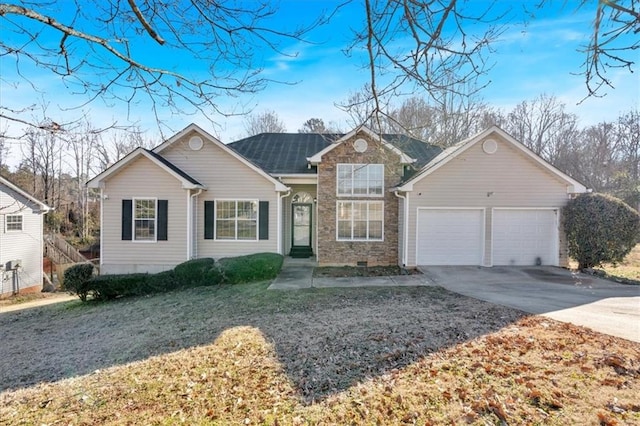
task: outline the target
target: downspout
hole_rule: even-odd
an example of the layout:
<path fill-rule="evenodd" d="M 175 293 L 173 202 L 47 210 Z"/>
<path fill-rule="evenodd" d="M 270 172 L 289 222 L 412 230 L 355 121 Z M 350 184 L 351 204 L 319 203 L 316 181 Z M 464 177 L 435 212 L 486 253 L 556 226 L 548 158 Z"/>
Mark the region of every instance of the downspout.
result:
<path fill-rule="evenodd" d="M 282 205 L 283 199 L 290 195 L 292 190 L 290 188 L 282 195 L 278 195 L 277 214 L 277 253 L 284 255 L 282 252 L 282 235 L 281 231 L 282 227 Z"/>
<path fill-rule="evenodd" d="M 404 215 L 403 224 L 403 243 L 402 266 L 403 268 L 407 266 L 407 261 L 408 239 L 408 212 L 409 208 L 408 203 L 408 194 L 405 196 L 399 194 L 399 191 L 395 190 L 394 193 L 395 196 L 403 200 L 403 204 L 404 206 L 403 211 Z"/>
<path fill-rule="evenodd" d="M 197 233 L 194 237 L 194 230 L 193 228 L 197 229 L 197 210 L 198 212 L 197 203 L 197 198 L 195 201 L 196 202 L 195 211 L 194 208 L 193 203 L 195 198 L 202 193 L 203 189 L 199 188 L 197 192 L 190 195 L 189 210 L 189 220 L 190 222 L 188 239 L 190 251 L 190 259 L 197 258 L 197 247 L 198 249 L 197 240 L 198 242 Z"/>
<path fill-rule="evenodd" d="M 104 220 L 103 222 L 104 214 L 104 204 L 107 200 L 107 196 L 104 193 L 104 183 L 100 183 L 100 250 L 99 267 L 100 265 L 99 273 L 102 273 L 104 261 L 104 233 L 105 235 L 104 228 Z M 51 271 L 54 269 L 52 267 Z"/>

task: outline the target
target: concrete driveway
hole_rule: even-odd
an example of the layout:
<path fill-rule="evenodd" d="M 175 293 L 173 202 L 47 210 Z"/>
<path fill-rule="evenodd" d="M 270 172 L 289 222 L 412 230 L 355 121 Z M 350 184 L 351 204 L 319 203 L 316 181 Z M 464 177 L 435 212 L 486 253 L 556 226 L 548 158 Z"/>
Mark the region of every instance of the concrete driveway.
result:
<path fill-rule="evenodd" d="M 600 332 L 634 341 L 640 343 L 640 286 L 624 285 L 592 276 L 553 267 L 440 267 L 426 266 L 420 268 L 430 281 L 451 291 L 478 299 L 522 310 L 529 313 L 542 315 L 558 320 L 588 327 Z"/>

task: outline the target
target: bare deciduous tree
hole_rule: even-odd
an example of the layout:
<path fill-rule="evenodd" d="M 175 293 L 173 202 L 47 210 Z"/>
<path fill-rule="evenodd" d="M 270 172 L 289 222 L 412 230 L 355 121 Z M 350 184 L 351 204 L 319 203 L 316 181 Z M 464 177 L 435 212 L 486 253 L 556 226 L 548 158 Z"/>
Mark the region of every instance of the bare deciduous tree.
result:
<path fill-rule="evenodd" d="M 565 111 L 565 105 L 553 96 L 543 94 L 530 101 L 524 101 L 518 104 L 506 117 L 505 130 L 537 154 L 552 164 L 555 164 L 566 142 L 567 136 L 573 132 L 577 132 L 577 116 Z"/>
<path fill-rule="evenodd" d="M 636 109 L 628 112 L 620 116 L 615 124 L 615 139 L 617 150 L 617 155 L 621 168 L 616 186 L 618 191 L 617 195 L 631 205 L 640 210 L 640 111 Z"/>
<path fill-rule="evenodd" d="M 448 146 L 458 142 L 469 136 L 495 124 L 501 124 L 503 120 L 500 112 L 492 109 L 476 95 L 471 95 L 442 91 L 436 100 L 417 96 L 406 97 L 399 105 L 388 104 L 378 115 L 372 114 L 375 109 L 374 101 L 366 95 L 367 87 L 360 92 L 352 93 L 345 103 L 351 105 L 347 110 L 354 125 L 365 124 L 374 130 L 383 133 L 404 134 L 425 141 L 442 146 Z"/>
<path fill-rule="evenodd" d="M 23 159 L 22 166 L 30 172 L 32 176 L 32 185 L 29 191 L 49 206 L 56 207 L 59 200 L 56 197 L 56 179 L 61 173 L 62 148 L 61 143 L 55 132 L 39 129 L 28 129 L 26 140 L 22 147 L 23 149 Z"/>
<path fill-rule="evenodd" d="M 354 47 L 361 48 L 364 44 L 368 55 L 371 95 L 377 112 L 382 112 L 381 100 L 404 94 L 409 90 L 421 92 L 427 96 L 444 91 L 457 91 L 461 84 L 475 83 L 476 79 L 486 71 L 486 56 L 489 46 L 501 33 L 501 27 L 494 25 L 500 17 L 495 15 L 491 4 L 479 9 L 455 0 L 417 1 L 392 0 L 386 1 L 365 0 L 365 25 L 355 38 Z M 483 29 L 476 33 L 471 32 L 480 23 L 485 24 Z"/>
<path fill-rule="evenodd" d="M 263 133 L 283 133 L 287 131 L 284 122 L 279 117 L 275 111 L 265 111 L 261 113 L 254 113 L 248 116 L 245 120 L 244 126 L 247 136 L 251 136 Z"/>
<path fill-rule="evenodd" d="M 114 163 L 118 161 L 135 149 L 139 147 L 147 148 L 151 148 L 155 145 L 153 141 L 145 138 L 145 133 L 139 127 L 135 126 L 125 130 L 119 129 L 110 133 L 109 137 L 101 133 L 99 140 L 95 147 L 95 157 L 97 172 L 101 172 Z"/>
<path fill-rule="evenodd" d="M 1 173 L 5 167 L 6 169 L 7 165 L 7 158 L 9 154 L 10 150 L 10 148 L 7 140 L 5 136 L 5 132 L 4 131 L 0 131 L 0 171 Z"/>
<path fill-rule="evenodd" d="M 73 133 L 65 132 L 64 139 L 66 151 L 71 155 L 65 156 L 67 168 L 71 173 L 74 185 L 72 192 L 74 209 L 70 209 L 73 220 L 69 219 L 77 234 L 83 241 L 89 238 L 91 231 L 88 200 L 88 188 L 85 187 L 85 183 L 95 171 L 93 165 L 97 150 L 99 146 L 100 136 L 87 120 L 81 129 Z"/>

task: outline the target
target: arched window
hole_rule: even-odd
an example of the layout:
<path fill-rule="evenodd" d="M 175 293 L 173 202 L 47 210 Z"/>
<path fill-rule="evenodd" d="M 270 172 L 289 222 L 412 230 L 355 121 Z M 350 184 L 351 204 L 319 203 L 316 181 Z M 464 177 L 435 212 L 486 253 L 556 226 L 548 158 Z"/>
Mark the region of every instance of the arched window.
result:
<path fill-rule="evenodd" d="M 303 204 L 312 203 L 313 201 L 313 197 L 309 194 L 305 192 L 297 192 L 292 198 L 292 203 L 299 203 Z"/>

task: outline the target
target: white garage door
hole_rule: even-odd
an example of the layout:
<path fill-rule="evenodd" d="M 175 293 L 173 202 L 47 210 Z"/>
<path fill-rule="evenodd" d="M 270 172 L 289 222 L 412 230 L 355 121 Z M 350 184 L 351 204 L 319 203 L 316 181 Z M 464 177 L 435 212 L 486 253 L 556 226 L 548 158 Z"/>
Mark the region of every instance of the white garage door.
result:
<path fill-rule="evenodd" d="M 493 265 L 535 265 L 539 257 L 542 265 L 558 265 L 558 237 L 557 210 L 541 210 L 523 209 L 511 210 L 493 209 Z"/>
<path fill-rule="evenodd" d="M 484 214 L 483 209 L 419 209 L 418 213 L 417 246 L 417 263 L 421 265 L 482 265 L 483 244 Z"/>

